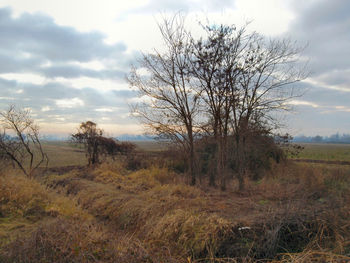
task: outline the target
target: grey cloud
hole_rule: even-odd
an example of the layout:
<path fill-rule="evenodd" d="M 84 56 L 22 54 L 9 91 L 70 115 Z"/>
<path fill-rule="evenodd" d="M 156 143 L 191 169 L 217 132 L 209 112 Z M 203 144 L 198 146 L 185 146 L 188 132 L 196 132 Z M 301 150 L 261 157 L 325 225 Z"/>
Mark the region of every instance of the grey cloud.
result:
<path fill-rule="evenodd" d="M 347 70 L 334 70 L 326 72 L 323 74 L 318 76 L 318 79 L 322 81 L 323 83 L 331 85 L 337 85 L 350 84 L 350 68 Z M 350 85 L 346 85 L 349 87 L 349 92 L 350 90 Z"/>
<path fill-rule="evenodd" d="M 98 32 L 90 32 L 86 33 L 80 32 L 71 27 L 64 26 L 60 26 L 54 23 L 53 19 L 47 16 L 39 14 L 23 14 L 17 18 L 11 17 L 11 10 L 7 8 L 0 10 L 0 26 L 1 38 L 0 49 L 11 49 L 15 51 L 23 51 L 44 56 L 44 58 L 53 61 L 75 61 L 86 62 L 98 58 L 103 58 L 111 55 L 120 53 L 125 51 L 126 47 L 122 42 L 114 45 L 106 45 L 103 41 L 105 36 Z"/>
<path fill-rule="evenodd" d="M 124 89 L 126 90 L 114 90 L 113 92 L 117 97 L 126 98 L 132 98 L 137 96 L 137 92 L 132 90 L 128 90 Z"/>
<path fill-rule="evenodd" d="M 41 68 L 43 69 L 41 70 L 42 74 L 50 78 L 60 77 L 69 78 L 75 78 L 83 76 L 95 77 L 93 78 L 99 77 L 99 75 L 97 71 L 89 69 L 85 69 L 78 66 L 69 65 L 65 65 L 59 66 L 61 65 L 56 65 L 54 66 Z"/>
<path fill-rule="evenodd" d="M 310 84 L 309 88 L 307 88 L 305 93 L 303 97 L 301 98 L 302 100 L 311 101 L 321 106 L 328 107 L 343 106 L 350 107 L 350 92 L 342 92 L 337 90 L 333 90 L 325 88 L 321 88 L 316 86 L 311 86 Z"/>
<path fill-rule="evenodd" d="M 315 1 L 304 9 L 299 11 L 294 23 L 293 22 L 288 33 L 298 40 L 309 43 L 308 47 L 305 51 L 306 55 L 310 58 L 310 66 L 314 76 L 336 70 L 346 70 L 350 68 L 350 48 L 350 33 L 349 35 L 350 21 L 349 17 L 350 11 L 350 1 L 346 0 L 334 0 L 330 1 L 326 0 L 318 0 L 320 1 Z M 294 4 L 299 4 L 295 0 Z"/>
<path fill-rule="evenodd" d="M 327 135 L 336 133 L 338 131 L 341 133 L 349 131 L 350 127 L 349 116 L 350 112 L 346 112 L 350 107 L 349 100 L 350 102 L 350 92 L 344 92 L 321 87 L 310 84 L 308 83 L 302 82 L 298 84 L 298 88 L 304 92 L 303 96 L 294 98 L 295 101 L 301 102 L 301 104 L 293 106 L 292 114 L 287 114 L 287 122 L 288 132 L 296 135 L 301 134 L 314 135 L 318 134 Z M 307 105 L 309 101 L 312 105 Z"/>
<path fill-rule="evenodd" d="M 0 8 L 0 59 L 1 63 L 0 68 L 0 73 L 34 73 L 49 78 L 61 77 L 68 78 L 76 78 L 84 76 L 103 79 L 120 79 L 124 78 L 127 65 L 128 67 L 133 56 L 126 53 L 127 47 L 121 42 L 112 45 L 108 45 L 104 43 L 105 36 L 99 32 L 80 32 L 71 27 L 56 25 L 52 18 L 41 14 L 31 14 L 25 13 L 18 17 L 12 17 L 12 11 L 8 8 Z M 108 61 L 109 65 L 112 63 L 112 67 L 105 70 L 95 70 L 76 65 L 70 64 L 73 62 L 89 62 L 93 60 Z M 47 63 L 52 65 L 47 67 Z"/>
<path fill-rule="evenodd" d="M 15 73 L 32 71 L 32 69 L 43 63 L 43 60 L 37 57 L 23 58 L 16 56 L 12 55 L 10 51 L 8 54 L 0 53 L 0 62 L 1 60 L 0 67 L 0 73 Z"/>
<path fill-rule="evenodd" d="M 64 85 L 58 82 L 50 82 L 44 85 L 37 85 L 29 83 L 22 83 L 15 81 L 11 81 L 0 78 L 0 108 L 3 109 L 7 108 L 9 104 L 15 104 L 24 107 L 30 107 L 36 115 L 35 118 L 43 120 L 47 122 L 60 122 L 59 118 L 64 118 L 64 122 L 79 122 L 83 119 L 100 119 L 107 116 L 114 123 L 129 123 L 133 120 L 121 118 L 129 111 L 126 99 L 134 96 L 133 92 L 128 92 L 128 90 L 102 92 L 90 87 L 79 89 Z M 64 107 L 57 105 L 57 101 L 68 101 L 74 99 L 80 99 L 85 105 L 76 105 L 72 107 Z M 97 111 L 97 109 L 111 109 L 106 111 Z"/>
<path fill-rule="evenodd" d="M 350 11 L 350 1 L 346 0 L 317 0 L 297 8 L 296 17 L 294 21 L 290 26 L 288 34 L 293 38 L 303 43 L 308 42 L 308 46 L 303 53 L 310 59 L 309 67 L 312 73 L 310 77 L 323 85 L 313 85 L 304 83 L 305 94 L 299 100 L 308 101 L 320 106 L 316 108 L 299 105 L 295 107 L 298 111 L 298 115 L 292 116 L 289 127 L 299 127 L 299 130 L 294 131 L 295 134 L 328 134 L 338 132 L 346 132 L 350 129 L 349 114 L 346 110 L 350 108 L 350 92 L 345 92 L 345 87 L 350 87 L 350 79 L 349 75 L 350 71 L 350 33 L 349 35 L 350 21 L 349 17 Z M 332 89 L 332 86 L 344 89 L 344 91 Z M 300 1 L 293 0 L 294 5 L 299 5 Z"/>
<path fill-rule="evenodd" d="M 80 67 L 81 66 L 62 64 L 64 65 L 56 65 L 48 67 L 44 67 L 36 70 L 36 74 L 37 73 L 49 78 L 61 77 L 68 78 L 72 78 L 87 77 L 103 79 L 121 79 L 127 74 L 123 71 L 119 70 L 96 70 L 84 68 Z"/>

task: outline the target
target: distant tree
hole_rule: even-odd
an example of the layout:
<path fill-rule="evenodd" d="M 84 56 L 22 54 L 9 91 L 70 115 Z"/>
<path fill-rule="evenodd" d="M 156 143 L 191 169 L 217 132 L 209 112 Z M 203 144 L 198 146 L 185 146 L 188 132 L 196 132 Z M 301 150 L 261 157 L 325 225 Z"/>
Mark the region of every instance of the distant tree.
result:
<path fill-rule="evenodd" d="M 120 143 L 116 140 L 112 138 L 104 137 L 103 134 L 103 130 L 97 127 L 97 124 L 91 121 L 82 122 L 79 127 L 77 133 L 71 135 L 71 140 L 76 143 L 83 144 L 86 152 L 86 156 L 88 160 L 88 165 L 94 165 L 100 163 L 102 157 L 109 156 L 113 158 L 119 154 L 125 155 L 129 155 L 135 150 L 135 145 L 125 142 Z"/>
<path fill-rule="evenodd" d="M 316 136 L 312 138 L 312 142 L 319 143 L 321 143 L 323 141 L 323 137 L 319 135 Z M 339 137 L 340 136 L 336 137 L 338 140 Z"/>
<path fill-rule="evenodd" d="M 28 178 L 32 178 L 35 170 L 44 163 L 48 166 L 48 157 L 44 152 L 39 137 L 39 126 L 36 125 L 30 114 L 29 110 L 16 108 L 13 104 L 8 109 L 0 113 L 0 123 L 2 131 L 0 135 L 0 153 L 2 160 L 10 161 L 17 165 Z"/>
<path fill-rule="evenodd" d="M 103 131 L 97 127 L 96 123 L 95 123 L 91 121 L 86 121 L 88 122 L 82 122 L 78 129 L 77 133 L 71 135 L 71 137 L 72 141 L 78 143 L 83 144 L 86 152 L 86 156 L 88 160 L 88 164 L 91 165 L 95 165 L 93 164 L 99 163 L 99 144 L 98 142 L 100 137 L 102 137 Z"/>

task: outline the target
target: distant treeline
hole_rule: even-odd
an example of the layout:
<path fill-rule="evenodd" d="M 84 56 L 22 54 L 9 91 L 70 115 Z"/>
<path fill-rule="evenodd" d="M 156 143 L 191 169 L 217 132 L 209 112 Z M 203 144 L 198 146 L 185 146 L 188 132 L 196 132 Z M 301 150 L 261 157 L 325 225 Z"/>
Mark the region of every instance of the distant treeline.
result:
<path fill-rule="evenodd" d="M 114 138 L 120 141 L 153 141 L 155 138 L 155 136 L 149 135 L 143 135 L 145 134 L 138 135 L 128 134 L 124 134 L 114 137 Z M 49 134 L 51 135 L 46 134 L 48 135 L 41 135 L 40 138 L 41 140 L 46 141 L 66 141 L 70 140 L 70 137 L 69 136 L 59 135 L 55 135 Z"/>
<path fill-rule="evenodd" d="M 302 135 L 298 136 L 295 136 L 292 141 L 294 142 L 301 143 L 349 143 L 350 145 L 350 134 L 342 134 L 337 133 L 329 136 L 322 136 L 318 135 L 314 136 L 306 136 Z M 123 141 L 153 141 L 155 140 L 155 136 L 149 135 L 134 135 L 125 134 L 114 137 L 118 140 Z M 44 135 L 40 138 L 45 141 L 64 141 L 68 140 L 68 137 L 51 135 Z"/>
<path fill-rule="evenodd" d="M 310 143 L 350 143 L 350 134 L 342 134 L 337 133 L 329 136 L 322 136 L 318 135 L 314 136 L 305 136 L 303 135 L 294 137 L 293 140 L 293 142 L 303 143 L 301 142 Z"/>

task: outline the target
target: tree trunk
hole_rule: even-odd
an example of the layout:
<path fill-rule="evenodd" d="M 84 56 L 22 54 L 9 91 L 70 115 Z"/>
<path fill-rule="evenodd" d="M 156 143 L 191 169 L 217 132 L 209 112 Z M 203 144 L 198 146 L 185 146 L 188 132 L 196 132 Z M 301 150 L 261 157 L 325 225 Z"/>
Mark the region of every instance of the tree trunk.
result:
<path fill-rule="evenodd" d="M 245 137 L 244 135 L 242 136 L 237 135 L 236 138 L 236 157 L 238 169 L 238 174 L 237 174 L 239 186 L 239 191 L 243 191 L 245 188 L 246 164 L 245 151 Z"/>
<path fill-rule="evenodd" d="M 211 170 L 209 177 L 209 186 L 214 187 L 216 186 L 215 177 L 214 171 L 213 173 Z"/>
<path fill-rule="evenodd" d="M 220 189 L 223 191 L 227 190 L 226 189 L 226 174 L 224 171 L 221 176 L 221 180 Z"/>
<path fill-rule="evenodd" d="M 245 185 L 244 178 L 245 175 L 243 171 L 239 171 L 238 177 L 239 187 L 239 191 L 243 191 L 245 189 Z"/>
<path fill-rule="evenodd" d="M 196 175 L 195 168 L 194 151 L 194 144 L 192 132 L 191 131 L 189 134 L 190 149 L 189 164 L 191 180 L 191 185 L 195 185 L 196 183 Z M 192 129 L 190 130 L 192 131 Z"/>

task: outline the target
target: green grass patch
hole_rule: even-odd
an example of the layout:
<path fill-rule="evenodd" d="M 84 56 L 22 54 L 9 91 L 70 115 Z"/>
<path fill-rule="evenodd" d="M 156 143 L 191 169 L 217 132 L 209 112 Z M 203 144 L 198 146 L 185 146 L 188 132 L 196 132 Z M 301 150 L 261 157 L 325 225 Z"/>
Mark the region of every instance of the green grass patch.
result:
<path fill-rule="evenodd" d="M 350 144 L 313 144 L 309 143 L 311 144 L 299 144 L 304 147 L 304 148 L 300 153 L 297 159 L 323 160 L 326 161 L 350 161 Z"/>

